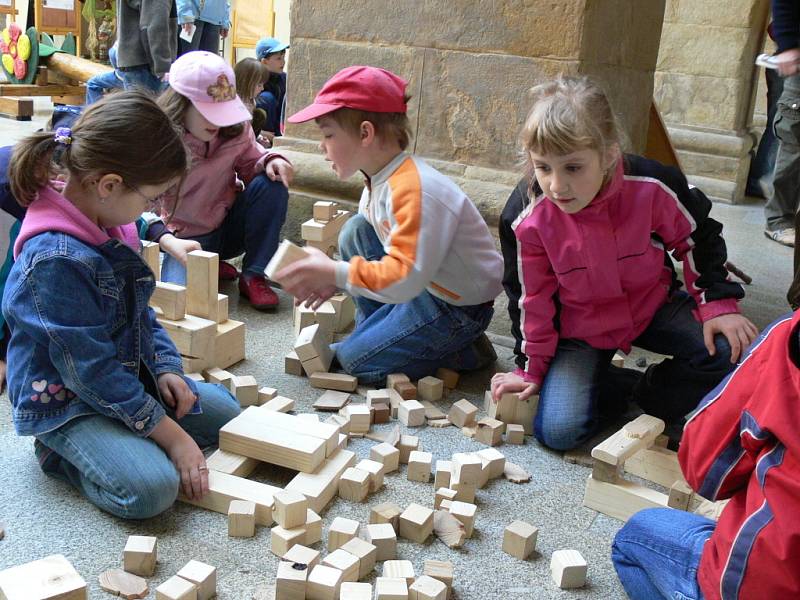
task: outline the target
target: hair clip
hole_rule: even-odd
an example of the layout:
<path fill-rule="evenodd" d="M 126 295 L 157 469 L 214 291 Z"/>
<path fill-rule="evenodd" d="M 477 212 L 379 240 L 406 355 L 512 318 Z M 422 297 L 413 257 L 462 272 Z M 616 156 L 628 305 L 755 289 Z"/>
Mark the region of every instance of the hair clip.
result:
<path fill-rule="evenodd" d="M 58 127 L 55 131 L 54 138 L 55 142 L 68 146 L 72 143 L 72 130 L 67 127 Z"/>

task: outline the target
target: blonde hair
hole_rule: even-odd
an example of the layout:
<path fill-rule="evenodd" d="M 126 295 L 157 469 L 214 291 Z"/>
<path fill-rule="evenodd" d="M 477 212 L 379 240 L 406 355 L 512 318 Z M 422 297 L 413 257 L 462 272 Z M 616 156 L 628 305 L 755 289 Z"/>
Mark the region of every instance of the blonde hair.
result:
<path fill-rule="evenodd" d="M 157 103 L 175 125 L 185 130 L 184 124 L 185 116 L 192 104 L 190 100 L 169 86 L 157 97 Z M 245 122 L 234 125 L 220 128 L 218 134 L 222 138 L 232 138 L 241 134 L 244 129 Z"/>
<path fill-rule="evenodd" d="M 251 112 L 254 107 L 254 99 L 262 89 L 269 76 L 269 71 L 258 59 L 247 57 L 236 63 L 234 71 L 238 94 Z"/>

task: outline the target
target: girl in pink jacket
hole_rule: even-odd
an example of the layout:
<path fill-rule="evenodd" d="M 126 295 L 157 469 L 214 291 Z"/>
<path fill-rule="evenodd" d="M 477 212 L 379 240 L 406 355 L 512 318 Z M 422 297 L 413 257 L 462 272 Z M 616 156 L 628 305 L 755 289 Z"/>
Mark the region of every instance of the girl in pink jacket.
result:
<path fill-rule="evenodd" d="M 565 450 L 583 443 L 598 429 L 598 414 L 611 402 L 624 406 L 630 398 L 648 413 L 667 420 L 671 437 L 679 438 L 682 418 L 724 377 L 757 334 L 755 326 L 738 312 L 737 300 L 744 296 L 740 285 L 727 280 L 725 244 L 721 236 L 721 224 L 708 217 L 712 203 L 698 190 L 690 188 L 680 171 L 637 156 L 621 154 L 617 124 L 605 93 L 586 78 L 564 78 L 532 88 L 534 103 L 520 136 L 531 173 L 530 201 L 513 224 L 521 294 L 509 302 L 519 304 L 523 368 L 493 376 L 491 388 L 496 401 L 503 393 L 518 392 L 524 398 L 539 392 L 540 400 L 533 428 L 538 441 L 554 449 Z M 640 375 L 628 371 L 625 377 L 609 376 L 610 361 L 617 349 L 627 353 L 633 345 L 671 356 Z M 671 257 L 682 262 L 686 292 L 680 289 Z"/>

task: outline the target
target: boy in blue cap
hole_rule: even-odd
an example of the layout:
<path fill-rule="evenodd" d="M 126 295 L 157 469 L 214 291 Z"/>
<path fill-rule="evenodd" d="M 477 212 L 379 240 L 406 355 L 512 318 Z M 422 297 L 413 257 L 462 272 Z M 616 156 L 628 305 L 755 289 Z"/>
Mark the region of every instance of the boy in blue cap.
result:
<path fill-rule="evenodd" d="M 274 137 L 282 136 L 285 107 L 287 75 L 284 71 L 286 59 L 286 50 L 290 46 L 273 37 L 267 37 L 259 40 L 256 46 L 256 56 L 269 72 L 269 76 L 264 86 L 264 90 L 256 97 L 256 107 L 264 110 L 267 116 L 262 134 L 271 144 Z"/>

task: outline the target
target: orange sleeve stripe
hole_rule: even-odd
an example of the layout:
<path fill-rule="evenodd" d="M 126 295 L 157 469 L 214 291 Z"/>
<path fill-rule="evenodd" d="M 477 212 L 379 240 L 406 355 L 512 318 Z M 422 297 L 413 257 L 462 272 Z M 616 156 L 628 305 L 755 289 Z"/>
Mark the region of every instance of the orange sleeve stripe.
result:
<path fill-rule="evenodd" d="M 392 210 L 396 224 L 391 237 L 391 246 L 387 255 L 379 261 L 367 261 L 358 256 L 351 258 L 349 279 L 351 284 L 375 291 L 382 290 L 407 277 L 416 261 L 422 209 L 422 194 L 420 177 L 413 160 L 409 157 L 389 178 L 388 182 L 392 191 Z"/>

